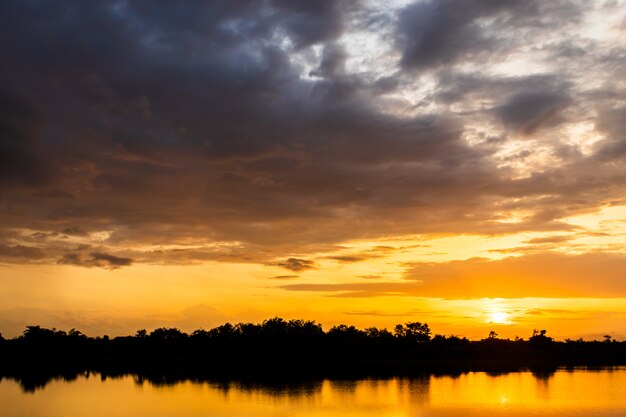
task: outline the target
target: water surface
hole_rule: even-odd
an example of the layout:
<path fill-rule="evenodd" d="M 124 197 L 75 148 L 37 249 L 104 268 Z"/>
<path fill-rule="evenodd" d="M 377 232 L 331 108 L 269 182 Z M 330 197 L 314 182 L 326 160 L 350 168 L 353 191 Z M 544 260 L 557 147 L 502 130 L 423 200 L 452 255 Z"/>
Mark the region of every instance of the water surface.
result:
<path fill-rule="evenodd" d="M 562 370 L 547 374 L 537 374 L 522 372 L 494 375 L 478 372 L 467 373 L 457 376 L 426 376 L 419 378 L 372 379 L 353 381 L 338 381 L 328 380 L 304 383 L 266 384 L 195 382 L 188 381 L 169 385 L 157 385 L 146 382 L 135 376 L 126 376 L 119 378 L 102 378 L 98 375 L 82 376 L 72 381 L 56 380 L 33 392 L 26 392 L 16 381 L 4 379 L 0 383 L 1 416 L 22 417 L 62 416 L 66 417 L 103 416 L 129 417 L 194 416 L 246 417 L 347 416 L 371 417 L 463 416 L 626 416 L 626 367 L 609 370 Z"/>

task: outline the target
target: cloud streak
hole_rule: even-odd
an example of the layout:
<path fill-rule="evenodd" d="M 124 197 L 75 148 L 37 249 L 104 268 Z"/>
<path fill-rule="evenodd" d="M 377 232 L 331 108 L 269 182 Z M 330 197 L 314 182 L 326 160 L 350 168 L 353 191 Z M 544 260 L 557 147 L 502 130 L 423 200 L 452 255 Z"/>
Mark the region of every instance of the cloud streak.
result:
<path fill-rule="evenodd" d="M 80 253 L 73 253 L 64 255 L 58 262 L 59 264 L 66 265 L 71 265 L 85 267 L 98 267 L 102 268 L 115 269 L 126 266 L 130 266 L 133 261 L 131 258 L 119 257 L 105 253 L 93 252 L 88 255 L 84 255 Z"/>
<path fill-rule="evenodd" d="M 305 284 L 287 284 L 279 287 L 285 290 L 303 292 L 321 293 L 336 297 L 371 297 L 394 296 L 429 297 L 453 299 L 488 298 L 560 297 L 625 297 L 626 289 L 622 272 L 626 264 L 626 255 L 622 254 L 590 253 L 582 255 L 568 255 L 552 252 L 530 254 L 496 260 L 477 258 L 457 261 L 407 264 L 402 281 L 390 281 Z"/>

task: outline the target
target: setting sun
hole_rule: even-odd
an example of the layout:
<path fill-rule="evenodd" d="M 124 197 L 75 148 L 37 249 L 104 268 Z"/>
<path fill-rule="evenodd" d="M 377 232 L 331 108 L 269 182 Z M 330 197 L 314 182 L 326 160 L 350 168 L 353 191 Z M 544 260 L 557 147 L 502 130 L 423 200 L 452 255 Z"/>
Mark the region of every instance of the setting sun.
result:
<path fill-rule="evenodd" d="M 490 323 L 501 324 L 510 324 L 510 319 L 509 321 L 510 315 L 503 311 L 494 311 L 489 314 L 489 321 Z"/>

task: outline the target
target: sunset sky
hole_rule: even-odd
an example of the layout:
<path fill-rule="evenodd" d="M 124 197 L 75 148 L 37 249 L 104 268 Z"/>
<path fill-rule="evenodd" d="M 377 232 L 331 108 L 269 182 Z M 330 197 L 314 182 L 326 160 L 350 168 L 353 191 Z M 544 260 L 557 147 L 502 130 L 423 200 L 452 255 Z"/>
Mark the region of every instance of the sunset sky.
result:
<path fill-rule="evenodd" d="M 385 327 L 409 321 L 427 322 L 435 333 L 485 338 L 491 329 L 504 337 L 529 337 L 534 329 L 545 329 L 555 338 L 626 338 L 626 1 L 496 0 L 266 0 L 158 1 L 8 0 L 0 2 L 0 331 L 5 338 L 19 335 L 27 324 L 80 330 L 91 336 L 133 334 L 137 329 L 173 326 L 186 331 L 232 322 L 257 321 L 276 316 L 317 320 L 327 329 L 337 323 Z"/>

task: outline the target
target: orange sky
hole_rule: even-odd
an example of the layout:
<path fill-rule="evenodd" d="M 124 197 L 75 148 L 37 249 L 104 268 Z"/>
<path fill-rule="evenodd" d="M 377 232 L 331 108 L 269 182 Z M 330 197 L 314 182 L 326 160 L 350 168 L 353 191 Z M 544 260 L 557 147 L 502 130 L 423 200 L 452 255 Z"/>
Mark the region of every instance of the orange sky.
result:
<path fill-rule="evenodd" d="M 491 329 L 506 337 L 527 337 L 538 327 L 559 338 L 626 338 L 626 138 L 626 2 L 606 2 L 449 0 L 288 2 L 280 1 L 157 4 L 140 0 L 92 4 L 65 0 L 45 5 L 15 1 L 0 4 L 0 30 L 6 42 L 0 44 L 0 264 L 0 333 L 13 337 L 29 324 L 68 329 L 74 327 L 90 335 L 133 333 L 136 329 L 170 326 L 191 330 L 232 321 L 259 321 L 272 316 L 313 319 L 328 327 L 338 323 L 387 327 L 406 321 L 427 321 L 437 333 L 483 338 Z"/>

